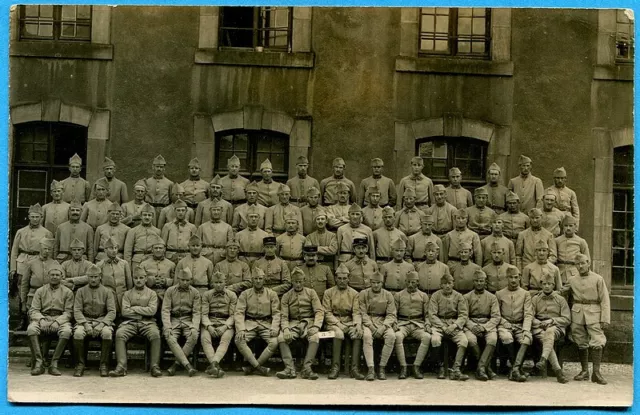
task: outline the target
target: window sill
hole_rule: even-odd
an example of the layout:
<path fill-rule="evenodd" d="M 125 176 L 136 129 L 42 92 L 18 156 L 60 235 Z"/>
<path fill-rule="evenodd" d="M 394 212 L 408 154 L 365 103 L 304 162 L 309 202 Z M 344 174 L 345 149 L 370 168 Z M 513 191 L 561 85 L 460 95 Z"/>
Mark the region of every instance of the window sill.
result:
<path fill-rule="evenodd" d="M 416 57 L 398 56 L 396 59 L 395 68 L 397 72 L 430 73 L 479 75 L 488 76 L 513 76 L 513 62 L 494 62 L 489 60 L 445 58 L 435 57 Z"/>
<path fill-rule="evenodd" d="M 634 71 L 634 63 L 619 63 L 612 65 L 598 65 L 594 66 L 594 70 L 593 79 L 598 80 L 629 81 L 633 81 Z"/>
<path fill-rule="evenodd" d="M 52 58 L 65 59 L 111 60 L 113 59 L 113 44 L 79 43 L 47 41 L 15 41 L 10 43 L 10 56 L 15 57 Z"/>
<path fill-rule="evenodd" d="M 261 52 L 236 50 L 197 49 L 195 53 L 195 63 L 200 64 L 242 66 L 278 67 L 293 68 L 313 68 L 314 64 L 315 56 L 314 52 L 295 52 L 291 53 L 283 52 L 273 52 L 267 51 Z"/>
<path fill-rule="evenodd" d="M 634 300 L 633 291 L 631 291 L 628 295 L 620 294 L 610 294 L 610 304 L 612 310 L 623 311 L 633 311 L 633 304 Z"/>

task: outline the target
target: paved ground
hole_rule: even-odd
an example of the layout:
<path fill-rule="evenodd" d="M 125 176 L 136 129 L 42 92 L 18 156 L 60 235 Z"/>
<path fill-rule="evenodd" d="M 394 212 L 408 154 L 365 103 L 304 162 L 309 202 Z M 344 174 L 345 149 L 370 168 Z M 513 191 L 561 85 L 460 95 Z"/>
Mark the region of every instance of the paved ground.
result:
<path fill-rule="evenodd" d="M 96 369 L 91 370 L 82 378 L 72 378 L 72 369 L 63 369 L 63 377 L 54 377 L 46 374 L 39 377 L 32 377 L 23 362 L 11 362 L 8 373 L 8 399 L 14 402 L 137 403 L 155 403 L 266 404 L 289 405 L 297 404 L 316 405 L 332 404 L 347 405 L 501 405 L 521 406 L 525 405 L 546 406 L 562 405 L 569 406 L 630 406 L 633 393 L 632 366 L 608 364 L 603 371 L 609 382 L 606 387 L 587 382 L 571 382 L 565 385 L 558 384 L 554 378 L 543 379 L 531 377 L 527 383 L 515 383 L 502 378 L 486 383 L 471 379 L 466 382 L 438 380 L 431 373 L 423 380 L 408 379 L 399 381 L 394 374 L 386 381 L 365 382 L 342 378 L 333 382 L 323 377 L 315 381 L 301 380 L 283 380 L 229 373 L 223 379 L 210 379 L 202 372 L 192 379 L 181 372 L 175 377 L 152 378 L 140 369 L 134 369 L 127 377 L 115 379 L 99 377 Z M 565 363 L 565 372 L 572 377 L 578 372 L 578 364 Z"/>

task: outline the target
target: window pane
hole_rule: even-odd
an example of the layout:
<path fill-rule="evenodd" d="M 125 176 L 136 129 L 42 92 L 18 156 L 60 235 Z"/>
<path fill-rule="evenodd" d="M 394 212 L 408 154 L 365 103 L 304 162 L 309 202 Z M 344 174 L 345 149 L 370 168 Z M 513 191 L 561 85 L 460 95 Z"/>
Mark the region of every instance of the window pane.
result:
<path fill-rule="evenodd" d="M 461 35 L 471 35 L 471 23 L 472 19 L 470 18 L 459 18 L 458 21 L 458 34 Z"/>
<path fill-rule="evenodd" d="M 24 26 L 24 31 L 23 35 L 28 36 L 37 36 L 38 34 L 38 24 L 28 23 L 27 22 Z"/>
<path fill-rule="evenodd" d="M 476 16 L 485 16 L 486 14 L 486 8 L 473 8 L 473 15 Z"/>
<path fill-rule="evenodd" d="M 232 135 L 229 135 L 225 136 L 221 136 L 218 141 L 221 151 L 226 150 L 233 150 L 233 137 Z"/>
<path fill-rule="evenodd" d="M 81 39 L 90 39 L 91 35 L 91 27 L 86 25 L 77 25 L 76 28 L 76 38 Z"/>
<path fill-rule="evenodd" d="M 27 207 L 39 203 L 42 205 L 46 203 L 46 197 L 47 193 L 44 189 L 36 191 L 32 190 L 20 190 L 18 193 L 18 202 L 20 207 Z"/>
<path fill-rule="evenodd" d="M 428 141 L 419 144 L 419 151 L 418 156 L 419 156 L 423 158 L 429 158 L 433 157 L 433 143 L 432 141 Z"/>
<path fill-rule="evenodd" d="M 437 16 L 436 19 L 436 32 L 443 33 L 448 33 L 448 25 L 449 17 L 447 16 Z"/>
<path fill-rule="evenodd" d="M 285 159 L 284 154 L 272 154 L 270 159 L 273 167 L 273 170 L 277 172 L 286 172 Z"/>
<path fill-rule="evenodd" d="M 257 151 L 259 152 L 263 152 L 268 154 L 271 150 L 271 139 L 267 137 L 261 136 L 260 136 L 257 141 Z"/>
<path fill-rule="evenodd" d="M 613 260 L 612 262 L 614 266 L 624 266 L 625 262 L 625 259 L 624 250 L 613 250 Z"/>
<path fill-rule="evenodd" d="M 469 166 L 469 178 L 481 180 L 483 179 L 483 175 L 484 169 L 482 163 L 478 162 L 471 162 Z"/>
<path fill-rule="evenodd" d="M 458 42 L 458 51 L 461 53 L 470 53 L 471 49 L 471 43 L 467 41 L 462 41 Z"/>
<path fill-rule="evenodd" d="M 627 259 L 626 266 L 629 267 L 633 267 L 634 265 L 633 256 L 633 252 L 634 251 L 631 250 L 627 251 Z"/>
<path fill-rule="evenodd" d="M 54 164 L 61 165 L 67 165 L 69 160 L 76 152 L 82 159 L 86 167 L 87 155 L 87 137 L 88 131 L 87 127 L 70 124 L 60 123 L 53 123 L 51 131 L 54 149 Z"/>
<path fill-rule="evenodd" d="M 435 50 L 439 52 L 444 52 L 448 50 L 448 42 L 444 40 L 439 40 L 435 41 Z"/>
<path fill-rule="evenodd" d="M 612 270 L 612 285 L 625 285 L 625 272 L 624 268 L 615 268 L 615 266 Z"/>
<path fill-rule="evenodd" d="M 434 159 L 433 162 L 433 166 L 432 171 L 433 177 L 437 177 L 444 178 L 448 177 L 448 169 L 446 161 L 446 159 Z"/>
<path fill-rule="evenodd" d="M 613 247 L 620 248 L 628 248 L 627 242 L 627 238 L 626 237 L 627 235 L 626 231 L 620 230 L 614 230 L 613 233 L 613 239 L 612 241 Z"/>
<path fill-rule="evenodd" d="M 62 24 L 62 28 L 61 35 L 63 37 L 68 37 L 72 38 L 75 37 L 75 24 Z"/>
<path fill-rule="evenodd" d="M 77 18 L 80 19 L 89 19 L 91 16 L 91 6 L 77 6 Z"/>
<path fill-rule="evenodd" d="M 23 170 L 18 172 L 18 188 L 41 189 L 39 188 L 45 189 L 47 186 L 47 171 L 33 171 Z"/>
<path fill-rule="evenodd" d="M 634 284 L 634 269 L 632 268 L 627 268 L 626 271 L 626 285 L 629 286 L 633 286 Z"/>
<path fill-rule="evenodd" d="M 449 15 L 449 8 L 445 8 L 439 7 L 440 8 L 436 8 L 436 13 L 438 14 Z"/>
<path fill-rule="evenodd" d="M 39 7 L 36 5 L 28 5 L 24 6 L 24 11 L 25 17 L 38 17 L 39 15 Z M 48 6 L 43 6 L 46 7 Z"/>
<path fill-rule="evenodd" d="M 486 52 L 486 47 L 485 43 L 475 42 L 473 42 L 472 45 L 472 53 L 482 53 Z"/>
<path fill-rule="evenodd" d="M 614 215 L 613 216 L 613 228 L 616 229 L 626 229 L 626 215 L 622 214 L 616 214 Z"/>
<path fill-rule="evenodd" d="M 434 16 L 427 15 L 423 15 L 422 18 L 422 31 L 425 32 L 434 32 L 435 26 L 435 20 Z"/>
<path fill-rule="evenodd" d="M 42 18 L 46 18 L 51 19 L 53 18 L 53 6 L 49 5 L 42 5 L 39 10 L 41 19 Z"/>
<path fill-rule="evenodd" d="M 472 8 L 459 8 L 458 11 L 458 16 L 472 16 Z"/>
<path fill-rule="evenodd" d="M 62 20 L 75 20 L 76 18 L 76 7 L 74 6 L 62 6 Z"/>
<path fill-rule="evenodd" d="M 445 141 L 439 140 L 433 142 L 434 146 L 433 157 L 437 158 L 446 159 L 448 154 L 447 149 L 447 144 Z"/>
<path fill-rule="evenodd" d="M 244 152 L 248 151 L 248 144 L 249 138 L 247 134 L 237 134 L 235 137 L 234 146 L 235 150 L 239 152 Z"/>
<path fill-rule="evenodd" d="M 427 13 L 431 14 L 435 13 L 435 8 L 431 7 L 423 7 L 422 10 L 422 12 L 426 14 Z"/>
<path fill-rule="evenodd" d="M 626 209 L 626 193 L 623 191 L 615 191 L 614 189 L 614 197 L 613 208 L 614 212 L 624 212 Z"/>
<path fill-rule="evenodd" d="M 45 23 L 41 23 L 39 26 L 38 32 L 38 36 L 47 37 L 52 37 L 53 35 L 53 25 L 51 24 Z"/>
<path fill-rule="evenodd" d="M 422 39 L 420 43 L 420 49 L 423 50 L 434 50 L 434 40 L 426 40 Z"/>

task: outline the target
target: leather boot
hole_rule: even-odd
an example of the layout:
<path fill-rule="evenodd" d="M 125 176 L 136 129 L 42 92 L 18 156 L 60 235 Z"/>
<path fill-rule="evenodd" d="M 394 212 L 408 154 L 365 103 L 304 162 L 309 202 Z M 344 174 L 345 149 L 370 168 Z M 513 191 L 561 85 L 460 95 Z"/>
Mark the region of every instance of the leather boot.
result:
<path fill-rule="evenodd" d="M 180 364 L 176 361 L 174 361 L 174 362 L 167 370 L 167 374 L 170 376 L 175 376 L 176 371 L 179 365 Z"/>
<path fill-rule="evenodd" d="M 197 374 L 197 370 L 189 363 L 185 366 L 185 370 L 187 370 L 189 378 L 190 377 L 192 377 L 196 375 Z"/>
<path fill-rule="evenodd" d="M 504 347 L 507 349 L 508 359 L 511 364 L 511 369 L 514 366 L 516 358 L 516 354 L 514 342 L 509 344 L 505 344 Z M 506 375 L 510 375 L 510 372 L 505 360 L 501 360 L 500 363 L 500 368 L 499 373 Z"/>
<path fill-rule="evenodd" d="M 292 379 L 296 378 L 296 372 L 295 374 L 294 364 L 291 351 L 287 343 L 279 343 L 281 357 L 285 366 L 284 370 L 276 373 L 276 377 L 280 379 Z"/>
<path fill-rule="evenodd" d="M 434 353 L 434 355 L 438 356 L 438 371 L 437 378 L 441 380 L 446 379 L 446 376 L 444 364 L 444 355 L 442 346 L 437 346 L 439 347 L 432 347 L 432 353 Z"/>
<path fill-rule="evenodd" d="M 318 350 L 319 344 L 314 342 L 309 342 L 307 350 L 303 364 L 303 368 L 300 376 L 304 379 L 316 380 L 319 376 L 312 370 L 312 365 Z"/>
<path fill-rule="evenodd" d="M 424 376 L 421 370 L 420 365 L 418 365 L 414 363 L 414 364 L 412 367 L 413 377 L 416 379 L 423 379 L 424 377 Z"/>
<path fill-rule="evenodd" d="M 489 360 L 493 350 L 494 346 L 490 345 L 486 345 L 478 361 L 478 365 L 476 373 L 476 377 L 478 380 L 485 381 L 489 380 L 489 377 L 487 373 L 487 368 Z"/>
<path fill-rule="evenodd" d="M 580 360 L 581 366 L 581 370 L 579 374 L 574 377 L 574 381 L 588 381 L 589 379 L 588 358 L 589 360 L 589 349 L 585 348 L 585 349 L 578 349 Z"/>
<path fill-rule="evenodd" d="M 341 352 L 343 340 L 334 338 L 332 345 L 332 365 L 330 371 L 328 375 L 328 379 L 332 379 L 333 380 L 338 378 L 340 369 Z"/>
<path fill-rule="evenodd" d="M 489 379 L 490 380 L 494 380 L 497 376 L 497 375 L 492 369 L 493 360 L 496 347 L 495 345 L 488 345 L 490 346 L 485 346 L 490 349 L 487 360 L 486 369 L 487 375 Z"/>
<path fill-rule="evenodd" d="M 407 366 L 401 366 L 400 369 L 399 376 L 398 374 L 398 379 L 406 379 L 407 377 Z"/>
<path fill-rule="evenodd" d="M 569 379 L 565 377 L 564 373 L 563 373 L 562 369 L 559 369 L 555 371 L 556 377 L 558 383 L 565 384 L 569 382 Z"/>
<path fill-rule="evenodd" d="M 32 376 L 37 376 L 42 374 L 46 371 L 43 366 L 43 359 L 42 352 L 40 346 L 39 338 L 36 334 L 32 336 L 29 336 L 31 355 L 34 362 L 32 366 L 31 373 Z"/>
<path fill-rule="evenodd" d="M 381 366 L 379 367 L 378 378 L 380 380 L 385 380 L 387 379 L 386 374 L 386 368 L 385 366 Z"/>
<path fill-rule="evenodd" d="M 521 366 L 525 356 L 526 352 L 528 346 L 524 344 L 521 344 L 515 359 L 511 373 L 508 380 L 520 382 L 526 382 L 527 378 L 521 371 Z"/>
<path fill-rule="evenodd" d="M 463 361 L 466 352 L 466 348 L 462 347 L 458 347 L 457 350 L 454 363 L 452 372 L 450 378 L 452 380 L 456 380 L 465 381 L 469 379 L 469 377 L 461 372 L 462 361 Z"/>
<path fill-rule="evenodd" d="M 369 368 L 368 366 L 368 371 L 366 376 L 365 379 L 367 381 L 374 381 L 376 377 L 375 370 L 374 366 L 370 366 Z"/>
<path fill-rule="evenodd" d="M 360 356 L 362 351 L 362 339 L 353 339 L 352 342 L 352 356 L 351 368 L 350 373 L 351 377 L 357 380 L 364 380 L 365 376 L 361 373 L 359 371 Z M 375 372 L 374 377 L 375 379 Z"/>
<path fill-rule="evenodd" d="M 212 373 L 216 373 L 214 375 L 214 377 L 218 378 L 222 378 L 223 377 L 225 373 L 221 368 L 219 362 L 215 361 L 214 361 L 212 365 L 213 369 Z"/>
<path fill-rule="evenodd" d="M 108 373 L 110 377 L 121 377 L 126 376 L 127 372 L 125 368 L 127 365 L 127 355 L 126 342 L 122 339 L 116 338 L 115 343 L 116 358 L 117 362 L 116 368 Z"/>
<path fill-rule="evenodd" d="M 85 359 L 85 344 L 84 339 L 81 340 L 75 339 L 73 341 L 73 347 L 75 356 L 76 364 L 75 370 L 73 376 L 76 377 L 81 377 L 83 376 L 86 364 Z"/>
<path fill-rule="evenodd" d="M 162 373 L 159 366 L 161 350 L 161 339 L 159 338 L 150 341 L 150 365 L 151 367 L 150 372 L 152 377 L 161 377 Z"/>
<path fill-rule="evenodd" d="M 61 376 L 61 373 L 58 368 L 59 360 L 63 354 L 69 339 L 59 338 L 57 345 L 52 358 L 51 364 L 49 368 L 49 374 L 56 376 Z"/>
<path fill-rule="evenodd" d="M 111 357 L 111 350 L 113 341 L 110 339 L 108 340 L 102 339 L 101 346 L 100 365 L 99 369 L 100 377 L 109 377 L 109 372 L 108 368 L 109 364 L 109 361 Z M 125 354 L 126 356 L 126 351 Z"/>
<path fill-rule="evenodd" d="M 606 385 L 607 383 L 606 379 L 602 376 L 600 372 L 600 368 L 603 351 L 602 347 L 592 348 L 592 358 L 593 372 L 591 377 L 591 381 L 598 384 L 602 385 Z"/>
<path fill-rule="evenodd" d="M 543 357 L 541 357 L 539 361 L 535 364 L 536 370 L 537 368 L 540 375 L 543 379 L 547 378 L 547 359 Z"/>

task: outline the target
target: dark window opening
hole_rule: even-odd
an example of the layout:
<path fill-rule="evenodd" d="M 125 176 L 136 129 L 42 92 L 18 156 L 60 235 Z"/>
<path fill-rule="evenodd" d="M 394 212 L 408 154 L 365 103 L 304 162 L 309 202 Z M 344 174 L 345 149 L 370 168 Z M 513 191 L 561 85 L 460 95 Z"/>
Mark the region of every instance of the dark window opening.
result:
<path fill-rule="evenodd" d="M 90 41 L 91 39 L 91 6 L 53 5 L 21 5 L 19 11 L 20 40 L 27 40 Z"/>
<path fill-rule="evenodd" d="M 260 47 L 271 50 L 291 51 L 291 43 L 293 12 L 293 7 L 222 7 L 220 15 L 220 47 L 235 48 L 253 48 Z"/>
<path fill-rule="evenodd" d="M 634 55 L 634 20 L 630 18 L 628 12 L 624 10 L 617 10 L 616 29 L 616 61 L 633 61 Z"/>
<path fill-rule="evenodd" d="M 633 180 L 633 146 L 625 146 L 614 149 L 613 193 L 612 244 L 612 286 L 619 288 L 632 288 L 634 283 L 633 237 L 634 219 Z"/>
<path fill-rule="evenodd" d="M 440 55 L 488 59 L 490 55 L 491 33 L 491 26 L 490 22 L 491 12 L 488 8 L 425 8 L 420 8 L 419 53 L 426 55 Z"/>

